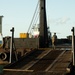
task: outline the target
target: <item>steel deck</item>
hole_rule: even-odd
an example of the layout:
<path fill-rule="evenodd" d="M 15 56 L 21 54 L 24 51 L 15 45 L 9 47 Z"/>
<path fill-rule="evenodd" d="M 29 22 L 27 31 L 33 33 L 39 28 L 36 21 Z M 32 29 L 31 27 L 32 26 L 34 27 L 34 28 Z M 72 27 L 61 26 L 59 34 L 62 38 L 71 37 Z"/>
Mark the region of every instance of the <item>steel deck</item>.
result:
<path fill-rule="evenodd" d="M 42 75 L 40 74 L 45 75 L 49 75 L 47 74 L 51 75 L 49 74 L 54 75 L 58 75 L 56 74 L 61 75 L 62 75 L 66 74 L 67 70 L 66 70 L 70 63 L 71 63 L 72 59 L 72 51 L 70 50 L 66 50 L 69 48 L 65 49 L 67 48 L 62 48 L 57 50 L 47 49 L 49 50 L 45 49 L 47 50 L 37 50 L 33 52 L 25 57 L 20 61 L 4 68 L 4 74 L 2 75 L 11 75 L 9 74 L 14 75 L 12 74 L 17 75 L 15 74 L 22 75 L 26 75 L 24 74 L 29 75 L 36 75 L 34 74 L 38 75 Z"/>

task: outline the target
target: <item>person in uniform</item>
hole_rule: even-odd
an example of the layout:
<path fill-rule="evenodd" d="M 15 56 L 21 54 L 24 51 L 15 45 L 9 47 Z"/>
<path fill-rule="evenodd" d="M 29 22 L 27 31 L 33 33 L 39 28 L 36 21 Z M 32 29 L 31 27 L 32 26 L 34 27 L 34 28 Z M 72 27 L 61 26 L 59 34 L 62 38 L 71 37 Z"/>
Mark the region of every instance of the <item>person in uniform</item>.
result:
<path fill-rule="evenodd" d="M 55 48 L 55 46 L 57 42 L 57 36 L 55 32 L 52 38 L 52 44 L 54 50 Z"/>

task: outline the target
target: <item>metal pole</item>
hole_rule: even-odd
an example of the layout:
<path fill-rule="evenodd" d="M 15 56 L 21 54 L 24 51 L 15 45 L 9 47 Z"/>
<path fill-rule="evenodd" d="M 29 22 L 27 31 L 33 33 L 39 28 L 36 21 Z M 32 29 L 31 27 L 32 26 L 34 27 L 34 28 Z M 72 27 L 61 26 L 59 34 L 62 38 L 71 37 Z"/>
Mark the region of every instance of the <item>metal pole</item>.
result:
<path fill-rule="evenodd" d="M 1 62 L 3 61 L 1 59 L 0 61 L 0 74 L 4 73 L 3 72 L 3 66 Z M 0 32 L 2 35 L 2 17 L 4 16 L 0 16 Z"/>
<path fill-rule="evenodd" d="M 0 32 L 2 35 L 2 20 L 3 16 L 0 16 Z"/>
<path fill-rule="evenodd" d="M 73 57 L 73 66 L 75 66 L 75 46 L 74 35 L 74 26 L 71 31 L 72 31 L 72 45 Z"/>
<path fill-rule="evenodd" d="M 12 39 L 11 37 L 10 46 L 10 56 L 9 63 L 11 63 L 12 53 Z"/>
<path fill-rule="evenodd" d="M 47 25 L 46 12 L 46 0 L 40 0 L 40 30 L 39 28 L 40 32 L 40 36 L 39 34 L 40 39 L 39 40 L 39 44 L 40 48 L 44 48 L 48 47 L 48 34 Z"/>
<path fill-rule="evenodd" d="M 14 32 L 14 28 L 13 26 L 11 30 L 10 30 L 12 33 L 11 41 L 10 48 L 10 63 L 12 63 L 13 59 L 12 55 L 13 53 L 13 44 Z"/>
<path fill-rule="evenodd" d="M 16 62 L 18 60 L 17 53 L 16 54 L 16 49 L 13 48 L 15 48 L 14 37 L 14 28 L 13 26 L 11 30 L 10 30 L 12 33 L 11 41 L 10 52 L 10 62 L 11 64 L 14 60 L 13 59 L 13 54 L 15 53 Z"/>

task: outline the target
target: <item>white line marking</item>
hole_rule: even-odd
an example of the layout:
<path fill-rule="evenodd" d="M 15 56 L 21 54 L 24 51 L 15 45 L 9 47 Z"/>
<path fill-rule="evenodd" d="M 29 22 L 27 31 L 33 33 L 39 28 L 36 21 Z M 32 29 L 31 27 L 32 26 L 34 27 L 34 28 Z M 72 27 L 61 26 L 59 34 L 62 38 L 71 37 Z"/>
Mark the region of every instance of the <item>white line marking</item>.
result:
<path fill-rule="evenodd" d="M 57 60 L 53 60 L 55 61 L 51 63 L 53 64 L 49 64 L 51 65 L 45 70 L 47 72 L 51 67 L 52 69 L 52 67 L 57 61 L 60 57 L 61 56 L 62 56 L 65 51 L 64 51 L 55 59 Z"/>

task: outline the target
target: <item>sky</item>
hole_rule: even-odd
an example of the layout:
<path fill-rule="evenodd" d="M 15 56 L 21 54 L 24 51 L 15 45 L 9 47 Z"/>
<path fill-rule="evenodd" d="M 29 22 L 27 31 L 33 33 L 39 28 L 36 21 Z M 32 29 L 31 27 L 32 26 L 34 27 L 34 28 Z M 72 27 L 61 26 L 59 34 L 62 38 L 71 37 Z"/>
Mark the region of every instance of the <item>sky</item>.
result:
<path fill-rule="evenodd" d="M 11 36 L 10 28 L 11 30 L 13 26 L 15 29 L 15 37 L 19 37 L 19 34 L 22 33 L 26 33 L 29 27 L 34 13 L 38 0 L 0 0 L 0 17 L 1 15 L 5 16 L 3 18 L 2 24 L 3 22 L 2 27 L 2 33 L 4 37 L 7 36 Z M 51 33 L 53 34 L 55 31 L 59 39 L 60 38 L 67 38 L 65 37 L 72 34 L 71 30 L 73 26 L 74 28 L 75 26 L 75 0 L 46 0 L 46 10 L 47 20 L 47 24 L 50 28 Z"/>

